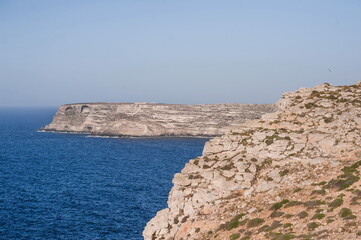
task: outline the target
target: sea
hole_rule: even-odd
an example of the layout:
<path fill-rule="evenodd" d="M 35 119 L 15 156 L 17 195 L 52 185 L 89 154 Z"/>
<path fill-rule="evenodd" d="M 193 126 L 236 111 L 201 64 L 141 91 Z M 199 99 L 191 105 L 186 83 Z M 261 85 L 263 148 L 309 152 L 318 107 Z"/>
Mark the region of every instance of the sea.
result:
<path fill-rule="evenodd" d="M 56 109 L 50 108 L 0 108 L 0 239 L 33 240 L 50 240 L 54 239 L 79 240 L 113 239 L 118 240 L 136 240 L 143 239 L 142 232 L 147 222 L 160 210 L 167 207 L 168 194 L 171 188 L 173 175 L 181 170 L 190 159 L 200 156 L 204 145 L 208 139 L 204 138 L 103 138 L 77 134 L 65 134 L 45 132 L 37 131 L 51 121 Z"/>

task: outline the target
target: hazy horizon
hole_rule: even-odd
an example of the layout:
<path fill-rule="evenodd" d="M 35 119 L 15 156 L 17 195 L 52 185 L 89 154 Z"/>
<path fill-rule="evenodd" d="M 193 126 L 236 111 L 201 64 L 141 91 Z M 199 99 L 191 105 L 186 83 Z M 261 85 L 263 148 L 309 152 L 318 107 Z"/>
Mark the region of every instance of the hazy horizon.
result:
<path fill-rule="evenodd" d="M 301 87 L 310 87 L 327 82 L 333 85 L 349 85 L 361 80 L 361 2 L 354 0 L 345 2 L 320 0 L 312 1 L 237 1 L 233 0 L 219 1 L 206 0 L 192 1 L 167 1 L 163 0 L 147 1 L 92 1 L 0 0 L 0 107 L 56 107 L 63 104 L 83 102 L 150 102 L 180 104 L 247 103 L 275 103 L 283 92 L 293 91 Z"/>

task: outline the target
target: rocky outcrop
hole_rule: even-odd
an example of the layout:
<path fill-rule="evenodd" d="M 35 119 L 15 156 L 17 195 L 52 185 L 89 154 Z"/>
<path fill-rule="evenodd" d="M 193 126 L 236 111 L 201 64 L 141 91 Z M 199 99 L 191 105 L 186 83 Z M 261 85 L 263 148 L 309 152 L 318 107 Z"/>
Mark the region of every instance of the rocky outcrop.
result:
<path fill-rule="evenodd" d="M 186 164 L 183 170 L 175 175 L 173 181 L 174 186 L 169 194 L 168 208 L 159 211 L 155 217 L 149 221 L 143 233 L 145 240 L 164 239 L 234 239 L 251 240 L 270 239 L 274 240 L 291 239 L 361 239 L 361 191 L 360 187 L 361 155 L 361 83 L 350 86 L 333 86 L 325 84 L 312 88 L 303 88 L 291 93 L 285 93 L 277 104 L 279 110 L 273 113 L 265 114 L 261 119 L 248 121 L 224 135 L 213 139 L 206 143 L 202 156 L 192 160 Z"/>
<path fill-rule="evenodd" d="M 68 104 L 60 106 L 51 123 L 40 130 L 46 131 L 67 132 L 88 133 L 96 135 L 119 136 L 219 136 L 248 119 L 252 119 L 259 118 L 262 114 L 275 111 L 276 107 L 272 104 L 215 104 L 193 105 L 161 104 L 151 103 L 89 103 L 85 104 Z"/>

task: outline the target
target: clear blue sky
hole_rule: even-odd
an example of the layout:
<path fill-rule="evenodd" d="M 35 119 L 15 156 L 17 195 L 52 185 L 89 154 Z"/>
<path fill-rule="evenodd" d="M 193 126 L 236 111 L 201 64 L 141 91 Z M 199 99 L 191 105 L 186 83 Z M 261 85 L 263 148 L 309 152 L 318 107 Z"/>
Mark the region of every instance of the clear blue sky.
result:
<path fill-rule="evenodd" d="M 0 106 L 55 106 L 66 103 L 103 101 L 108 102 L 216 103 L 230 102 L 249 103 L 270 103 L 276 101 L 283 92 L 316 85 L 326 82 L 336 85 L 352 84 L 361 79 L 361 0 L 268 1 L 194 0 L 163 1 L 157 0 L 117 0 L 112 1 L 70 0 L 0 0 Z"/>

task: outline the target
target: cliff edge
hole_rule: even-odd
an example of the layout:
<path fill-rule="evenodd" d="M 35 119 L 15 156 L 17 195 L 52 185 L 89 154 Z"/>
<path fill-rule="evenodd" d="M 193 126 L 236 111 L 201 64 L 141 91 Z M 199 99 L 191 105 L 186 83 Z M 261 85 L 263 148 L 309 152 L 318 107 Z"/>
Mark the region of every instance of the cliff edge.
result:
<path fill-rule="evenodd" d="M 188 105 L 147 103 L 86 103 L 82 104 L 68 104 L 60 106 L 54 117 L 52 122 L 40 130 L 45 131 L 87 133 L 95 135 L 118 136 L 136 136 L 140 137 L 147 136 L 219 136 L 248 119 L 260 118 L 262 114 L 276 111 L 275 104 L 212 104 Z"/>
<path fill-rule="evenodd" d="M 333 86 L 325 84 L 312 88 L 302 88 L 294 92 L 284 94 L 277 104 L 279 111 L 263 115 L 261 119 L 248 121 L 224 135 L 213 139 L 206 143 L 202 156 L 189 161 L 180 173 L 175 174 L 173 181 L 174 186 L 169 194 L 168 207 L 158 212 L 154 218 L 149 221 L 143 233 L 145 240 L 164 239 L 168 240 L 205 239 L 257 240 L 264 239 L 278 240 L 297 239 L 361 239 L 361 191 L 360 187 L 361 155 L 361 83 L 349 86 Z"/>

